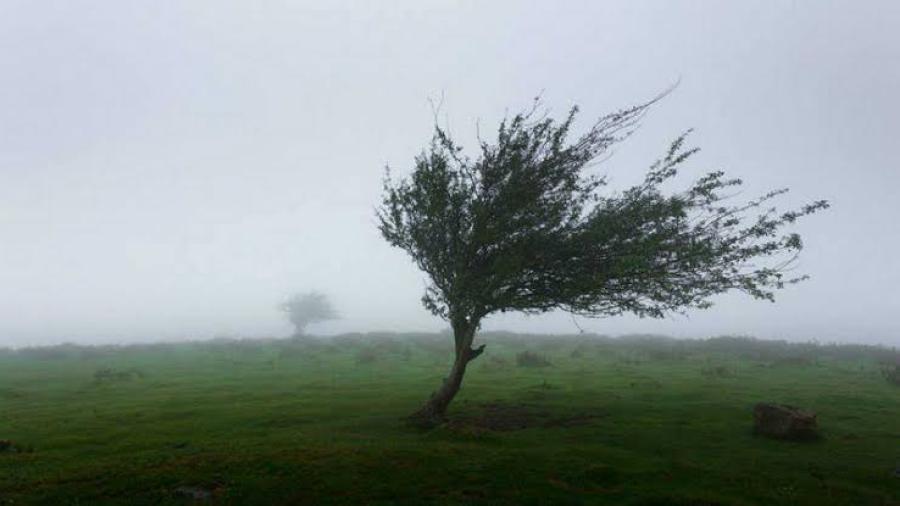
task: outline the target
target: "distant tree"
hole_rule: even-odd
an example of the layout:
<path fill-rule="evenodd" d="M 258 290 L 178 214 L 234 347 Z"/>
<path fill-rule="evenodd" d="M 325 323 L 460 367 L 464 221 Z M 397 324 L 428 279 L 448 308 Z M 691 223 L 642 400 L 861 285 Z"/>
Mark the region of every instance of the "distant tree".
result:
<path fill-rule="evenodd" d="M 305 334 L 305 330 L 308 325 L 319 322 L 336 319 L 338 316 L 327 296 L 318 292 L 309 292 L 305 293 L 297 293 L 292 295 L 279 306 L 280 310 L 286 313 L 288 318 L 295 328 L 294 336 L 301 336 Z"/>
<path fill-rule="evenodd" d="M 422 300 L 425 307 L 451 324 L 455 343 L 455 357 L 449 376 L 411 420 L 426 426 L 439 423 L 459 389 L 468 363 L 482 354 L 485 346 L 471 347 L 481 320 L 492 313 L 514 311 L 537 313 L 558 309 L 589 317 L 632 313 L 644 317 L 662 317 L 668 313 L 712 306 L 711 296 L 736 289 L 756 298 L 774 300 L 774 292 L 807 276 L 786 276 L 803 244 L 796 233 L 781 234 L 782 227 L 828 206 L 823 200 L 780 214 L 767 203 L 788 190 L 781 189 L 739 204 L 730 203 L 740 179 L 726 179 L 721 171 L 707 173 L 680 191 L 665 192 L 678 170 L 699 149 L 684 147 L 687 132 L 674 140 L 663 157 L 651 165 L 642 182 L 623 191 L 602 195 L 597 191 L 607 183 L 604 177 L 587 172 L 612 146 L 630 135 L 638 120 L 656 100 L 600 117 L 585 133 L 570 141 L 569 134 L 578 110 L 575 106 L 560 123 L 539 112 L 539 99 L 530 110 L 502 120 L 492 143 L 480 138 L 477 158 L 468 159 L 446 130 L 435 124 L 432 142 L 416 158 L 411 176 L 396 181 L 386 172 L 381 206 L 377 211 L 380 232 L 389 243 L 406 251 L 430 279 Z"/>

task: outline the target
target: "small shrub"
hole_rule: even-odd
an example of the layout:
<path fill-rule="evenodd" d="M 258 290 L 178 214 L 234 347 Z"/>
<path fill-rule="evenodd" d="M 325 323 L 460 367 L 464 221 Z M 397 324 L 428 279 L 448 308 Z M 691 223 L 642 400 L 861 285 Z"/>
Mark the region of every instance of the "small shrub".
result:
<path fill-rule="evenodd" d="M 143 373 L 139 370 L 135 369 L 131 369 L 123 371 L 116 370 L 112 368 L 101 368 L 96 370 L 93 376 L 96 383 L 116 382 L 121 381 L 127 381 L 138 378 L 143 378 Z"/>
<path fill-rule="evenodd" d="M 900 386 L 900 364 L 890 366 L 886 366 L 882 368 L 882 374 L 887 382 L 896 386 Z"/>
<path fill-rule="evenodd" d="M 552 365 L 546 357 L 530 351 L 524 351 L 516 355 L 516 362 L 518 367 L 544 367 Z"/>
<path fill-rule="evenodd" d="M 555 390 L 560 388 L 560 387 L 549 383 L 546 379 L 543 379 L 541 384 L 535 386 L 534 388 L 544 390 Z"/>
<path fill-rule="evenodd" d="M 10 440 L 0 440 L 0 454 L 5 453 L 31 453 L 35 450 L 31 445 L 20 445 Z"/>
<path fill-rule="evenodd" d="M 356 365 L 372 364 L 378 360 L 378 356 L 374 350 L 370 348 L 364 348 L 359 351 L 356 356 Z"/>

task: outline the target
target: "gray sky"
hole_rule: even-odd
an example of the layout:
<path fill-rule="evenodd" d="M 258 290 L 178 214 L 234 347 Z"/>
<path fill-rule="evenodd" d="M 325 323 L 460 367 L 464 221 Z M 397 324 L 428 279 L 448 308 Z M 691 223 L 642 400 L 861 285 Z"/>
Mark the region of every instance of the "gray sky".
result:
<path fill-rule="evenodd" d="M 445 96 L 442 118 L 463 141 L 473 141 L 475 120 L 489 130 L 506 110 L 522 109 L 539 91 L 557 114 L 578 103 L 585 119 L 646 99 L 681 78 L 681 86 L 648 115 L 640 131 L 601 167 L 616 188 L 635 181 L 676 135 L 693 126 L 692 141 L 703 148 L 684 175 L 686 180 L 719 167 L 745 180 L 747 198 L 781 185 L 793 188 L 784 205 L 827 197 L 834 207 L 799 224 L 807 246 L 799 267 L 813 279 L 783 292 L 776 304 L 725 295 L 712 310 L 656 321 L 628 317 L 578 321 L 587 330 L 606 333 L 663 332 L 685 337 L 744 332 L 768 338 L 900 344 L 900 264 L 896 260 L 900 237 L 900 152 L 895 145 L 900 126 L 900 1 L 867 1 L 377 2 L 80 1 L 1 0 L 0 15 L 0 346 L 61 342 L 119 342 L 235 335 L 284 335 L 290 330 L 274 305 L 290 291 L 317 288 L 330 294 L 345 318 L 319 327 L 320 332 L 441 329 L 445 326 L 419 305 L 425 280 L 401 251 L 389 248 L 378 235 L 373 215 L 385 163 L 403 175 L 430 135 L 432 115 L 427 98 Z M 539 317 L 506 316 L 489 320 L 484 328 L 544 332 L 574 332 L 569 316 L 552 314 Z"/>

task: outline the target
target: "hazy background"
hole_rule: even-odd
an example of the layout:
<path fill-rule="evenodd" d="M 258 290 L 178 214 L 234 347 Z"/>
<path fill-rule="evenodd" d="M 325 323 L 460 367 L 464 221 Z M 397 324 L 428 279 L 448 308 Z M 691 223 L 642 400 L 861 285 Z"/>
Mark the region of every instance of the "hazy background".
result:
<path fill-rule="evenodd" d="M 400 251 L 389 248 L 378 235 L 373 215 L 385 163 L 403 175 L 430 135 L 432 115 L 427 98 L 445 96 L 441 118 L 470 146 L 476 119 L 489 131 L 506 110 L 522 109 L 542 89 L 548 106 L 559 115 L 576 102 L 585 119 L 649 98 L 681 78 L 680 87 L 646 117 L 642 130 L 601 167 L 616 189 L 636 181 L 673 138 L 689 126 L 697 129 L 691 140 L 703 148 L 682 181 L 719 167 L 746 180 L 746 198 L 782 185 L 792 187 L 786 206 L 826 197 L 834 207 L 798 225 L 807 245 L 799 267 L 814 278 L 783 292 L 777 304 L 726 295 L 712 310 L 661 320 L 622 318 L 577 321 L 586 330 L 605 333 L 662 332 L 679 336 L 748 333 L 767 338 L 900 344 L 900 268 L 897 263 L 900 173 L 900 2 L 886 1 L 406 2 L 377 2 L 71 1 L 1 0 L 0 17 L 0 346 L 61 342 L 121 342 L 237 335 L 286 335 L 292 330 L 274 306 L 292 290 L 321 289 L 331 296 L 345 318 L 311 329 L 329 333 L 357 330 L 436 330 L 446 326 L 419 305 L 425 278 Z M 568 314 L 525 318 L 513 315 L 490 319 L 485 328 L 543 332 L 576 332 Z"/>

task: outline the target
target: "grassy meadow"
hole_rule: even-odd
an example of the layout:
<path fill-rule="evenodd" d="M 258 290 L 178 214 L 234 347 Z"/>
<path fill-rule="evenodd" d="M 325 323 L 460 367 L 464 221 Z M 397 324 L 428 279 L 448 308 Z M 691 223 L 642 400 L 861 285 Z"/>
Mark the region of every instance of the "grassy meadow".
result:
<path fill-rule="evenodd" d="M 0 504 L 304 504 L 573 504 L 698 505 L 799 504 L 900 505 L 900 387 L 887 379 L 885 369 L 897 365 L 898 351 L 883 348 L 780 343 L 738 338 L 680 341 L 652 337 L 538 336 L 485 333 L 486 352 L 471 365 L 448 424 L 427 432 L 407 427 L 402 420 L 437 387 L 450 364 L 451 347 L 448 335 L 357 334 L 306 340 L 235 340 L 114 347 L 63 346 L 0 351 L 0 438 L 15 445 L 0 454 Z M 817 412 L 822 440 L 803 443 L 773 440 L 752 436 L 752 406 L 762 401 L 792 404 Z"/>

